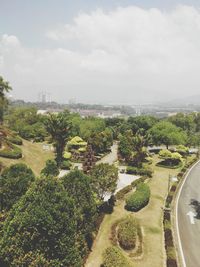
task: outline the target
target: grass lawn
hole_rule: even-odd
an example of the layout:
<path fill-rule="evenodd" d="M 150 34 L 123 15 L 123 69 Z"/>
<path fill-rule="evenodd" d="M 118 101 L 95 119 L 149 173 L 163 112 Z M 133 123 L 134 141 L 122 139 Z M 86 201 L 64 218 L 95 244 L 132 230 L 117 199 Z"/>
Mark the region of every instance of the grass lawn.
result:
<path fill-rule="evenodd" d="M 23 157 L 22 159 L 9 159 L 1 157 L 0 156 L 0 161 L 2 162 L 4 166 L 9 166 L 9 165 L 17 163 L 22 162 L 26 164 L 33 170 L 36 175 L 38 175 L 41 173 L 40 172 L 45 165 L 46 160 L 48 159 L 52 159 L 54 155 L 53 156 L 53 152 L 49 151 L 44 151 L 42 147 L 42 143 L 32 143 L 28 141 L 24 140 L 23 141 L 23 145 L 18 147 L 20 147 L 22 149 Z"/>
<path fill-rule="evenodd" d="M 115 208 L 114 212 L 110 215 L 106 215 L 103 221 L 96 239 L 94 243 L 92 252 L 90 254 L 85 267 L 99 267 L 102 262 L 102 253 L 110 244 L 109 236 L 110 232 L 111 226 L 116 220 L 125 216 L 130 213 L 139 219 L 141 227 L 143 228 L 144 236 L 143 238 L 144 242 L 144 252 L 143 257 L 139 260 L 133 260 L 133 267 L 160 267 L 164 266 L 164 256 L 165 258 L 164 250 L 164 246 L 162 222 L 162 215 L 165 197 L 166 197 L 168 188 L 168 179 L 169 175 L 176 175 L 179 171 L 179 169 L 168 169 L 160 167 L 155 166 L 158 161 L 159 161 L 158 156 L 154 156 L 153 166 L 154 170 L 153 178 L 150 179 L 149 184 L 151 191 L 151 196 L 149 204 L 145 208 L 138 212 L 127 212 L 124 208 L 124 201 L 119 202 Z"/>

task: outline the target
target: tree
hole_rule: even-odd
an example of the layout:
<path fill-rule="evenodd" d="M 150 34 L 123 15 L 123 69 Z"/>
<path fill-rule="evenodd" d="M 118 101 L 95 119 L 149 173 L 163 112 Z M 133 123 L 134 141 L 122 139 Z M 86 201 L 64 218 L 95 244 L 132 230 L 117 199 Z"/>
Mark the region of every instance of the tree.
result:
<path fill-rule="evenodd" d="M 26 166 L 26 165 L 22 163 L 18 163 L 18 164 L 11 165 L 11 166 L 5 169 L 0 177 L 0 192 L 1 206 L 1 210 L 5 209 L 8 210 L 19 200 L 21 196 L 25 194 L 29 187 L 32 182 L 34 181 L 35 177 L 31 169 Z"/>
<path fill-rule="evenodd" d="M 195 131 L 195 115 L 193 113 L 191 114 L 178 113 L 175 115 L 170 117 L 169 120 L 171 122 L 176 125 L 176 126 L 181 128 L 189 134 L 190 133 Z"/>
<path fill-rule="evenodd" d="M 147 156 L 148 156 L 147 150 L 146 148 L 150 142 L 150 136 L 148 134 L 144 135 L 141 135 L 138 130 L 138 132 L 135 135 L 132 140 L 133 144 L 133 150 L 132 159 L 132 163 L 138 167 L 142 167 L 142 164 Z"/>
<path fill-rule="evenodd" d="M 55 161 L 56 160 L 47 160 L 46 162 L 46 166 L 45 166 L 43 170 L 42 168 L 41 174 L 47 177 L 51 176 L 55 176 L 54 177 L 58 175 L 59 174 L 59 170 Z"/>
<path fill-rule="evenodd" d="M 93 189 L 97 196 L 100 202 L 102 202 L 107 195 L 112 194 L 115 192 L 117 186 L 118 176 L 118 170 L 114 165 L 110 165 L 106 163 L 102 163 L 100 164 L 95 166 L 91 172 L 92 182 Z"/>
<path fill-rule="evenodd" d="M 120 154 L 122 158 L 126 160 L 128 162 L 130 161 L 132 154 L 133 137 L 132 131 L 128 130 L 130 131 L 128 131 L 123 135 L 119 136 L 119 144 L 118 149 Z"/>
<path fill-rule="evenodd" d="M 0 261 L 3 262 L 9 266 L 45 266 L 49 267 L 54 266 L 59 267 L 63 266 L 70 267 L 80 267 L 83 263 L 78 250 L 77 241 L 77 223 L 78 219 L 73 199 L 68 195 L 61 182 L 61 181 L 56 178 L 49 178 L 43 177 L 35 181 L 27 192 L 13 208 L 10 213 L 5 222 L 1 232 L 0 251 Z M 33 259 L 36 263 L 36 265 L 32 264 Z"/>
<path fill-rule="evenodd" d="M 110 128 L 106 128 L 105 130 L 99 133 L 96 133 L 92 134 L 88 141 L 92 146 L 93 149 L 96 154 L 100 153 L 104 153 L 104 152 L 108 151 L 113 144 L 113 137 L 112 130 Z"/>
<path fill-rule="evenodd" d="M 5 94 L 11 90 L 12 90 L 11 85 L 10 87 L 9 82 L 5 81 L 1 75 L 0 77 L 0 123 L 4 122 L 3 121 L 3 117 L 4 111 L 8 104 L 8 101 Z"/>
<path fill-rule="evenodd" d="M 142 130 L 147 131 L 155 125 L 158 121 L 159 120 L 155 118 L 155 117 L 147 115 L 142 115 L 144 116 L 130 117 L 128 119 L 128 123 L 131 127 L 131 128 L 135 134 L 138 130 Z"/>
<path fill-rule="evenodd" d="M 63 160 L 63 154 L 66 144 L 67 140 L 69 137 L 70 133 L 71 125 L 68 119 L 68 113 L 66 112 L 62 112 L 58 114 L 49 114 L 46 120 L 44 121 L 47 132 L 51 135 L 56 152 L 56 161 L 58 166 L 60 166 Z"/>
<path fill-rule="evenodd" d="M 180 128 L 179 128 L 171 123 L 166 121 L 161 121 L 153 126 L 149 131 L 149 132 L 152 137 L 154 144 L 158 145 L 165 144 L 168 150 L 169 145 L 174 145 L 185 144 L 187 140 L 187 136 L 185 132 Z"/>
<path fill-rule="evenodd" d="M 8 113 L 5 117 L 5 121 L 10 129 L 14 130 L 14 131 L 18 132 L 21 137 L 28 140 L 32 139 L 36 141 L 43 141 L 47 135 L 43 122 L 44 118 L 43 116 L 37 114 L 37 109 L 33 107 L 19 107 L 15 108 L 9 108 Z"/>
<path fill-rule="evenodd" d="M 84 236 L 84 240 L 79 243 L 79 251 L 82 251 L 81 255 L 84 255 L 87 250 L 87 246 L 84 245 L 86 241 L 89 247 L 90 245 L 91 235 L 94 228 L 94 224 L 96 217 L 97 213 L 97 209 L 94 194 L 92 190 L 91 183 L 91 178 L 82 172 L 78 170 L 74 170 L 62 178 L 62 182 L 67 192 L 73 199 L 75 204 L 77 213 L 80 214 L 77 227 L 77 234 L 81 232 L 80 236 Z"/>

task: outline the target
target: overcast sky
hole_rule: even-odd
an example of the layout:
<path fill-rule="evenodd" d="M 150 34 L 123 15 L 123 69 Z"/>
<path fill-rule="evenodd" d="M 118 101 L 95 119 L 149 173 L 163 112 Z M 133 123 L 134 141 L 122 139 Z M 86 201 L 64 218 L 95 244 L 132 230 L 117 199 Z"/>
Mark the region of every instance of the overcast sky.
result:
<path fill-rule="evenodd" d="M 186 96 L 200 94 L 200 1 L 150 0 L 120 0 L 116 1 L 112 0 L 42 0 L 0 0 L 0 75 L 10 82 L 13 88 L 12 94 L 15 98 L 35 101 L 38 97 L 39 92 L 44 91 L 51 93 L 53 100 L 64 103 L 72 98 L 76 98 L 77 102 L 96 103 L 135 104 L 170 100 Z"/>

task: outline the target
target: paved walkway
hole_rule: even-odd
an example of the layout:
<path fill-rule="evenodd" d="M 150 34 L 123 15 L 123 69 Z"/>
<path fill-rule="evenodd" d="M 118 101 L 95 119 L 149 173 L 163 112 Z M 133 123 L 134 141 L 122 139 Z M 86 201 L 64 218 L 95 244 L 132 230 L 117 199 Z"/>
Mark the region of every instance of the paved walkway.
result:
<path fill-rule="evenodd" d="M 96 163 L 97 164 L 103 163 L 114 164 L 118 159 L 117 153 L 118 149 L 118 144 L 116 143 L 115 142 L 111 148 L 111 152 Z"/>

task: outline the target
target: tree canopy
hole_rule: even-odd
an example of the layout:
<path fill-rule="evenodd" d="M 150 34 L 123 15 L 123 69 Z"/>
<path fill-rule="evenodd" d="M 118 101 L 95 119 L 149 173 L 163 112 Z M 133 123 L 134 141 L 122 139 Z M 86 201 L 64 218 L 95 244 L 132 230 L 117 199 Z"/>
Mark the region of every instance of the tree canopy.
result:
<path fill-rule="evenodd" d="M 10 166 L 5 169 L 0 177 L 0 192 L 1 206 L 1 210 L 5 209 L 7 210 L 11 208 L 20 198 L 28 189 L 32 181 L 33 182 L 35 178 L 35 177 L 31 169 L 26 166 L 26 165 L 22 163 L 18 163 Z"/>
<path fill-rule="evenodd" d="M 73 200 L 68 194 L 59 180 L 55 178 L 48 178 L 44 177 L 36 180 L 27 192 L 13 208 L 5 222 L 1 233 L 0 248 L 0 262 L 3 263 L 8 264 L 8 266 L 31 266 L 33 259 L 37 262 L 42 262 L 41 265 L 32 265 L 35 266 L 44 266 L 59 267 L 64 266 L 69 267 L 73 266 L 78 267 L 82 266 L 82 261 L 77 244 L 77 214 L 75 204 Z"/>
<path fill-rule="evenodd" d="M 9 82 L 5 81 L 1 75 L 0 77 L 0 123 L 2 123 L 3 119 L 3 117 L 4 111 L 8 104 L 8 101 L 6 97 L 6 93 L 10 91 L 11 89 L 12 91 L 12 87 L 9 84 Z"/>
<path fill-rule="evenodd" d="M 118 176 L 118 170 L 114 165 L 110 165 L 106 163 L 102 163 L 98 165 L 97 165 L 93 168 L 91 172 L 92 180 L 92 184 L 94 191 L 96 194 L 100 202 L 103 201 L 105 196 L 109 194 L 113 194 L 115 191 L 117 186 Z"/>
<path fill-rule="evenodd" d="M 63 159 L 63 153 L 68 139 L 70 135 L 71 124 L 69 121 L 68 115 L 69 113 L 67 111 L 56 114 L 49 114 L 44 123 L 47 131 L 51 136 L 56 152 L 56 161 L 58 166 L 62 163 Z"/>
<path fill-rule="evenodd" d="M 174 145 L 185 144 L 187 140 L 187 136 L 185 132 L 180 128 L 169 122 L 165 121 L 160 121 L 152 127 L 149 131 L 150 135 L 151 134 L 153 141 L 153 143 L 158 145 L 165 144 L 168 149 L 169 145 Z"/>
<path fill-rule="evenodd" d="M 59 174 L 59 170 L 55 161 L 56 160 L 47 160 L 46 162 L 46 166 L 45 166 L 43 170 L 42 168 L 41 174 L 47 177 L 51 176 L 55 176 L 54 177 L 58 175 Z"/>

